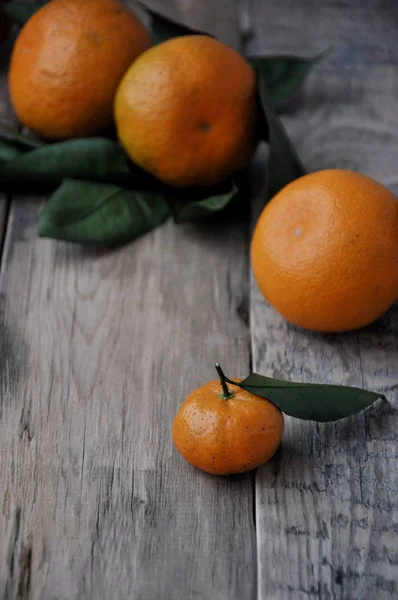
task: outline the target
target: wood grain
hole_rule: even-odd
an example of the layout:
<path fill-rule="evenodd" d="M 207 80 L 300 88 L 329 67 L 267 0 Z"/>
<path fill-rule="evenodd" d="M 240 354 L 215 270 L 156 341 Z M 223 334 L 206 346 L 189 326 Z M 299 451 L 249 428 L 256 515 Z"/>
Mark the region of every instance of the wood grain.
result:
<path fill-rule="evenodd" d="M 37 200 L 17 199 L 12 206 L 1 279 L 2 301 L 3 372 L 1 382 L 0 457 L 2 484 L 1 538 L 6 540 L 0 560 L 0 599 L 17 598 L 20 586 L 28 598 L 160 598 L 254 598 L 255 581 L 254 538 L 251 476 L 219 480 L 193 470 L 173 452 L 170 437 L 170 424 L 179 404 L 192 388 L 213 377 L 212 363 L 220 357 L 230 373 L 248 369 L 248 325 L 237 316 L 245 302 L 245 236 L 239 223 L 227 228 L 176 228 L 171 223 L 127 247 L 113 252 L 85 251 L 77 247 L 37 239 L 35 221 L 38 209 Z"/>
<path fill-rule="evenodd" d="M 171 420 L 187 392 L 215 375 L 212 364 L 220 359 L 229 373 L 245 373 L 249 369 L 247 236 L 246 225 L 236 221 L 227 225 L 175 226 L 170 222 L 127 247 L 111 251 L 85 250 L 78 246 L 37 239 L 36 222 L 42 198 L 14 197 L 11 207 L 0 280 L 0 599 L 58 600 L 83 599 L 141 600 L 254 599 L 256 594 L 256 571 L 252 476 L 218 479 L 193 470 L 173 450 L 170 437 Z"/>
<path fill-rule="evenodd" d="M 310 598 L 353 600 L 391 599 L 398 597 L 398 570 L 397 537 L 398 530 L 397 469 L 398 306 L 377 323 L 365 330 L 342 335 L 321 335 L 309 333 L 290 326 L 267 305 L 253 283 L 251 301 L 253 369 L 264 374 L 301 381 L 329 382 L 363 386 L 386 394 L 387 400 L 378 402 L 366 412 L 344 421 L 331 424 L 314 424 L 287 418 L 283 446 L 273 461 L 258 471 L 256 479 L 256 510 L 260 600 L 298 600 Z M 398 141 L 396 72 L 398 61 L 396 42 L 398 26 L 394 4 L 380 1 L 346 2 L 306 0 L 300 3 L 284 0 L 276 5 L 255 0 L 255 37 L 248 46 L 248 53 L 296 53 L 310 55 L 331 46 L 335 49 L 328 59 L 312 74 L 299 99 L 284 115 L 284 122 L 306 165 L 312 170 L 333 166 L 357 169 L 375 177 L 393 190 L 398 191 L 397 171 Z M 262 186 L 257 170 L 255 180 L 257 198 L 261 200 Z"/>
<path fill-rule="evenodd" d="M 9 45 L 5 42 L 0 47 L 0 122 L 7 122 L 9 125 L 12 118 L 12 112 L 9 100 L 7 88 L 7 71 L 8 63 Z M 0 259 L 1 257 L 1 252 L 5 230 L 8 202 L 7 196 L 4 190 L 0 190 Z"/>

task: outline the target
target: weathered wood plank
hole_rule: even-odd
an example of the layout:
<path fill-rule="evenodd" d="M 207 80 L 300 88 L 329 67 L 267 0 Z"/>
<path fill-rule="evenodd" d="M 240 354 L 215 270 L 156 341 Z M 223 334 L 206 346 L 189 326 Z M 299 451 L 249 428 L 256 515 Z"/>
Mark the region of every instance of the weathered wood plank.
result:
<path fill-rule="evenodd" d="M 10 120 L 12 113 L 8 96 L 7 87 L 7 74 L 9 46 L 5 41 L 0 47 L 0 123 Z M 7 205 L 7 198 L 4 190 L 0 190 L 0 250 L 2 247 L 6 223 Z M 1 257 L 1 249 L 0 251 L 0 259 Z"/>
<path fill-rule="evenodd" d="M 379 402 L 365 413 L 337 424 L 306 423 L 287 418 L 283 447 L 272 462 L 259 470 L 256 480 L 256 508 L 260 598 L 278 600 L 314 598 L 367 600 L 396 598 L 398 594 L 397 526 L 398 522 L 397 483 L 398 479 L 397 459 L 398 307 L 392 310 L 379 322 L 365 330 L 343 335 L 317 335 L 291 327 L 266 304 L 253 284 L 251 306 L 253 369 L 260 373 L 299 380 L 331 382 L 362 386 L 385 393 L 388 400 Z M 398 125 L 395 117 L 398 107 L 396 76 L 398 57 L 396 46 L 397 23 L 392 2 L 343 2 L 306 0 L 299 3 L 286 0 L 277 4 L 255 1 L 255 25 L 257 36 L 249 44 L 249 53 L 302 53 L 309 55 L 335 45 L 334 54 L 314 72 L 296 104 L 283 119 L 306 165 L 313 170 L 334 166 L 356 169 L 368 173 L 397 192 Z M 261 196 L 261 183 L 256 178 L 257 194 Z"/>
<path fill-rule="evenodd" d="M 89 598 L 149 600 L 229 599 L 256 598 L 256 573 L 252 475 L 220 480 L 191 469 L 173 450 L 170 437 L 171 421 L 182 399 L 193 387 L 214 376 L 212 364 L 221 359 L 230 373 L 246 372 L 249 364 L 249 342 L 247 320 L 247 234 L 243 223 L 178 227 L 170 223 L 128 246 L 108 252 L 37 239 L 36 224 L 41 199 L 16 197 L 12 202 L 0 280 L 0 599 L 60 600 Z"/>
<path fill-rule="evenodd" d="M 170 437 L 171 418 L 187 392 L 213 375 L 212 364 L 221 357 L 231 373 L 248 367 L 248 325 L 239 318 L 245 298 L 245 236 L 239 223 L 230 227 L 178 228 L 170 224 L 123 249 L 107 252 L 95 252 L 36 238 L 37 201 L 17 199 L 12 206 L 1 279 L 3 359 L 1 380 L 0 465 L 2 480 L 1 539 L 6 541 L 0 553 L 0 599 L 17 598 L 21 585 L 28 598 L 177 598 L 254 598 L 255 571 L 251 476 L 219 480 L 193 470 L 173 452 Z"/>

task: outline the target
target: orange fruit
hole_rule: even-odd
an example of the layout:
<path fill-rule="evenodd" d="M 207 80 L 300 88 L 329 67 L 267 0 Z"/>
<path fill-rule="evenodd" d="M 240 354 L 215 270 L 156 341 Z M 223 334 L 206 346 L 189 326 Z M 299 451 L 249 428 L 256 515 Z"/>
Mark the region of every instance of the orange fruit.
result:
<path fill-rule="evenodd" d="M 36 12 L 23 27 L 15 43 L 10 66 L 9 79 L 10 94 L 14 109 L 21 122 L 43 137 L 54 139 L 67 139 L 95 134 L 112 123 L 113 100 L 119 82 L 132 61 L 152 44 L 148 33 L 136 16 L 115 0 L 52 0 Z"/>
<path fill-rule="evenodd" d="M 119 139 L 134 162 L 160 179 L 173 186 L 210 185 L 217 183 L 248 164 L 256 146 L 255 118 L 256 114 L 255 75 L 248 62 L 232 49 L 205 35 L 190 35 L 172 39 L 152 48 L 143 54 L 127 71 L 116 94 L 115 105 L 115 118 Z"/>
<path fill-rule="evenodd" d="M 228 389 L 224 394 L 219 380 L 207 383 L 190 394 L 180 408 L 173 422 L 172 436 L 175 447 L 190 464 L 206 472 L 219 475 L 241 473 L 255 468 L 268 461 L 276 451 L 282 438 L 284 427 L 283 413 L 269 401 L 237 387 Z"/>
<path fill-rule="evenodd" d="M 334 169 L 312 173 L 292 182 L 279 192 L 264 209 L 256 226 L 251 247 L 252 269 L 260 290 L 269 303 L 287 319 L 298 326 L 316 331 L 337 332 L 357 329 L 367 325 L 382 315 L 398 299 L 398 202 L 394 195 L 383 186 L 365 175 L 347 170 Z"/>

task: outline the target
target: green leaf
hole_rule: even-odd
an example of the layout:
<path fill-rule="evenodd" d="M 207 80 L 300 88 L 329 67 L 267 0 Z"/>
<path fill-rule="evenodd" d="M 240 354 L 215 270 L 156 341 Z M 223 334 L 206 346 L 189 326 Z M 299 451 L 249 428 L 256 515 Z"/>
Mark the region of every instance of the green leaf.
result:
<path fill-rule="evenodd" d="M 0 139 L 0 161 L 4 161 L 13 159 L 23 153 L 23 150 L 14 144 L 8 142 Z"/>
<path fill-rule="evenodd" d="M 35 12 L 48 2 L 35 3 L 37 4 L 27 3 L 7 2 L 0 5 L 0 13 L 4 15 L 10 22 L 21 26 L 24 25 Z"/>
<path fill-rule="evenodd" d="M 234 182 L 230 184 L 216 187 L 209 190 L 200 190 L 198 191 L 189 189 L 181 192 L 176 190 L 168 195 L 168 200 L 175 222 L 180 223 L 188 221 L 192 221 L 214 215 L 222 210 L 235 198 L 239 191 Z"/>
<path fill-rule="evenodd" d="M 168 40 L 169 39 L 176 37 L 188 35 L 211 35 L 209 33 L 194 29 L 172 20 L 151 9 L 144 5 L 144 8 L 151 14 L 151 22 L 150 33 L 154 44 L 158 44 Z"/>
<path fill-rule="evenodd" d="M 269 96 L 267 82 L 264 73 L 258 74 L 257 87 L 263 119 L 263 139 L 268 140 L 269 146 L 269 150 L 267 188 L 267 199 L 270 198 L 286 185 L 306 173 L 304 168 L 287 134 L 274 109 Z"/>
<path fill-rule="evenodd" d="M 6 125 L 0 122 L 0 139 L 1 139 L 14 144 L 20 147 L 28 149 L 34 149 L 45 145 L 45 143 L 32 137 L 23 134 L 18 131 L 14 128 Z"/>
<path fill-rule="evenodd" d="M 325 52 L 311 58 L 304 58 L 293 56 L 279 56 L 253 57 L 248 59 L 250 63 L 256 71 L 257 77 L 262 73 L 267 83 L 268 93 L 273 106 L 277 107 L 282 104 L 292 99 L 294 95 L 309 73 L 315 66 L 326 54 Z"/>
<path fill-rule="evenodd" d="M 115 245 L 129 242 L 158 226 L 168 217 L 169 211 L 166 201 L 162 195 L 148 191 L 137 191 L 125 189 L 114 185 L 71 180 L 65 180 L 51 197 L 39 216 L 39 236 L 86 244 L 96 244 Z"/>
<path fill-rule="evenodd" d="M 131 176 L 128 160 L 121 146 L 115 142 L 105 138 L 83 138 L 59 143 L 43 145 L 39 147 L 0 164 L 0 182 L 11 183 L 28 182 L 51 183 L 57 183 L 66 178 L 101 180 L 111 176 Z"/>
<path fill-rule="evenodd" d="M 335 421 L 352 415 L 368 407 L 379 398 L 384 398 L 381 394 L 367 391 L 359 388 L 335 385 L 298 383 L 274 379 L 253 373 L 239 383 L 226 379 L 229 383 L 237 386 L 253 394 L 258 395 L 269 400 L 283 412 L 290 416 L 305 420 L 312 420 L 322 422 Z"/>

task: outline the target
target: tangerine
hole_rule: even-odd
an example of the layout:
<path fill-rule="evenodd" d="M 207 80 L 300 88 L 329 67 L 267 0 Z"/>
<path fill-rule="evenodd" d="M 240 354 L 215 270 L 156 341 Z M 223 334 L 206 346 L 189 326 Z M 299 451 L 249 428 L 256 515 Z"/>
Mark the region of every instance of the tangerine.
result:
<path fill-rule="evenodd" d="M 187 398 L 178 411 L 173 423 L 172 432 L 173 442 L 177 449 L 190 464 L 206 472 L 219 475 L 241 473 L 256 468 L 269 460 L 277 450 L 283 434 L 284 422 L 283 414 L 274 404 L 263 398 L 250 393 L 238 387 L 231 391 L 227 386 L 223 372 L 217 363 L 220 380 L 212 381 L 193 391 Z"/>
<path fill-rule="evenodd" d="M 260 290 L 269 303 L 288 320 L 301 327 L 316 331 L 337 332 L 352 330 L 366 326 L 382 315 L 398 298 L 398 203 L 396 197 L 381 184 L 362 174 L 348 170 L 330 169 L 306 175 L 290 183 L 278 193 L 264 209 L 257 223 L 251 245 L 251 260 L 253 272 Z"/>
<path fill-rule="evenodd" d="M 140 56 L 125 74 L 115 97 L 115 118 L 119 139 L 134 162 L 168 184 L 175 186 L 205 186 L 215 184 L 247 165 L 251 158 L 257 143 L 256 124 L 256 98 L 255 73 L 247 61 L 232 49 L 207 35 L 189 35 L 171 39 L 152 48 Z"/>
<path fill-rule="evenodd" d="M 120 80 L 134 59 L 151 45 L 149 34 L 136 16 L 116 0 L 53 0 L 37 11 L 25 24 L 16 41 L 12 55 L 9 74 L 9 85 L 12 104 L 21 122 L 43 137 L 58 140 L 92 135 L 111 125 L 113 113 L 113 99 Z"/>

